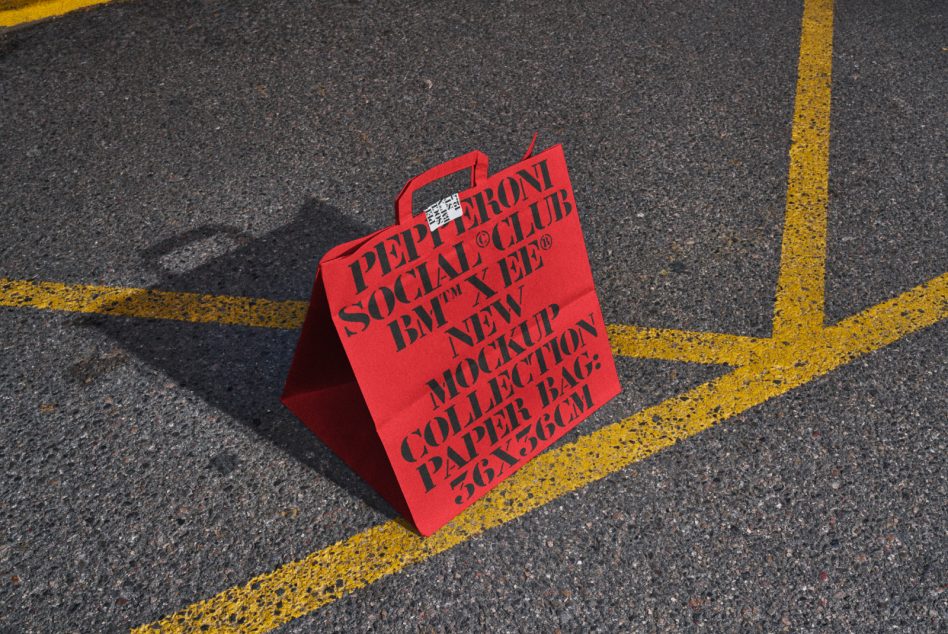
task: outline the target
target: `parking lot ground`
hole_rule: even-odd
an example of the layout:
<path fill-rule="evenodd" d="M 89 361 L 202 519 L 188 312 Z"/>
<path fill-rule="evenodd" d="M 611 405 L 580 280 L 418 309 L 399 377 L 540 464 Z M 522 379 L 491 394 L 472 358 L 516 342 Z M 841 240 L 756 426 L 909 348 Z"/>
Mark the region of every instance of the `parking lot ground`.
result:
<path fill-rule="evenodd" d="M 734 631 L 937 631 L 946 616 L 945 451 L 948 226 L 942 182 L 945 164 L 944 10 L 938 3 L 706 3 L 446 5 L 116 2 L 0 32 L 0 88 L 4 101 L 0 171 L 7 231 L 0 244 L 2 450 L 0 625 L 13 631 L 315 631 Z M 489 153 L 494 169 L 515 161 L 535 128 L 543 141 L 564 143 L 624 393 L 430 539 L 421 538 L 277 403 L 317 259 L 330 247 L 389 223 L 390 199 L 403 181 L 425 167 L 477 146 Z M 1 22 L 40 4 L 0 3 Z"/>

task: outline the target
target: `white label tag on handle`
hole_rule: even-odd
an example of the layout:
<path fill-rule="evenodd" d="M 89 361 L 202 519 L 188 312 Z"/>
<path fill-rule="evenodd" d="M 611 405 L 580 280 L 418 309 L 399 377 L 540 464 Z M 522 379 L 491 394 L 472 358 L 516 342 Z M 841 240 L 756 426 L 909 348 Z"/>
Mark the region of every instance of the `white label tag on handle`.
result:
<path fill-rule="evenodd" d="M 451 221 L 461 217 L 463 213 L 458 193 L 454 194 L 446 198 L 431 205 L 425 209 L 425 213 L 429 228 L 432 232 Z"/>

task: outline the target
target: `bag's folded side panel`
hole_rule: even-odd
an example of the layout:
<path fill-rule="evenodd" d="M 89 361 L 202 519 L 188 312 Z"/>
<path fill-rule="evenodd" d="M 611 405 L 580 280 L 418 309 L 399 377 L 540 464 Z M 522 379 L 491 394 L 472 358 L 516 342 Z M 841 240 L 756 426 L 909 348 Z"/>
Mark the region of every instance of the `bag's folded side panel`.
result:
<path fill-rule="evenodd" d="M 407 505 L 398 487 L 396 478 L 377 432 L 330 315 L 321 268 L 317 273 L 310 304 L 281 400 L 288 408 L 335 453 L 377 491 L 401 514 L 409 516 Z"/>
<path fill-rule="evenodd" d="M 406 517 L 411 518 L 408 506 L 398 486 L 398 482 L 372 421 L 358 385 L 354 383 L 333 386 L 319 391 L 305 392 L 283 398 L 283 403 L 315 434 L 337 455 L 388 502 L 399 513 Z"/>
<path fill-rule="evenodd" d="M 337 385 L 355 382 L 353 371 L 331 318 L 321 265 L 316 276 L 309 306 L 284 388 L 283 399 L 298 394 L 322 390 Z"/>
<path fill-rule="evenodd" d="M 355 381 L 353 371 L 331 318 L 326 290 L 324 268 L 326 264 L 351 250 L 357 248 L 379 232 L 335 246 L 324 254 L 317 269 L 308 309 L 283 391 L 283 400 L 293 395 Z"/>

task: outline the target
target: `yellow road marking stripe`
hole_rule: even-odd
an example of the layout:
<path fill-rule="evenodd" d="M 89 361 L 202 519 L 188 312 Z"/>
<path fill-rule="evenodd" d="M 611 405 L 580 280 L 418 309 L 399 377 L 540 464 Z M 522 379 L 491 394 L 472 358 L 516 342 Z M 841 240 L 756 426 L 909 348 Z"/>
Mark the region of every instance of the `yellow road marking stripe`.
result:
<path fill-rule="evenodd" d="M 307 302 L 291 300 L 282 301 L 247 297 L 223 296 L 133 288 L 31 281 L 0 278 L 0 306 L 19 307 L 143 318 L 165 319 L 194 322 L 208 322 L 270 328 L 298 328 L 302 322 L 307 306 Z"/>
<path fill-rule="evenodd" d="M 865 311 L 790 347 L 776 341 L 754 362 L 583 437 L 572 443 L 538 456 L 444 528 L 425 539 L 396 519 L 372 528 L 191 606 L 156 622 L 132 630 L 139 634 L 155 630 L 166 632 L 214 631 L 266 632 L 317 609 L 349 593 L 460 544 L 474 536 L 519 517 L 559 497 L 609 475 L 664 448 L 801 385 L 841 365 L 948 317 L 948 273 L 895 298 Z"/>
<path fill-rule="evenodd" d="M 781 339 L 789 339 L 800 333 L 815 333 L 824 323 L 824 287 L 828 193 L 833 17 L 833 0 L 807 0 L 804 5 L 790 152 L 785 221 L 782 242 L 781 268 L 778 278 L 773 335 Z"/>
<path fill-rule="evenodd" d="M 82 8 L 106 3 L 111 0 L 46 0 L 37 2 L 14 2 L 0 3 L 0 27 L 9 27 L 64 14 Z"/>
<path fill-rule="evenodd" d="M 817 336 L 818 343 L 832 349 L 835 354 L 850 355 L 841 359 L 838 365 L 892 343 L 905 335 L 948 318 L 948 272 L 939 276 L 896 297 L 843 320 L 835 326 L 823 329 Z M 795 344 L 778 344 L 790 358 L 803 355 L 806 351 L 801 341 L 800 352 L 794 352 Z"/>
<path fill-rule="evenodd" d="M 757 358 L 761 349 L 770 344 L 768 339 L 721 333 L 712 333 L 641 327 L 617 324 L 609 324 L 607 328 L 614 353 L 621 356 L 679 361 L 708 364 L 722 364 L 736 366 L 747 365 Z"/>
<path fill-rule="evenodd" d="M 0 306 L 101 314 L 107 315 L 289 329 L 300 328 L 308 302 L 295 300 L 271 300 L 259 298 L 223 296 L 122 287 L 46 282 L 0 278 Z M 608 329 L 615 353 L 621 355 L 699 363 L 741 365 L 747 363 L 766 340 L 734 335 L 636 327 L 611 324 Z"/>

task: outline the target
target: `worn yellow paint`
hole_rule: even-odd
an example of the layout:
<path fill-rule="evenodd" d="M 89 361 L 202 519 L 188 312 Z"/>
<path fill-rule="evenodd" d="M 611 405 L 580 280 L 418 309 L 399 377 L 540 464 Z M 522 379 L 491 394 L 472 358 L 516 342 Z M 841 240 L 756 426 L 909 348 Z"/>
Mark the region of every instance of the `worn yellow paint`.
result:
<path fill-rule="evenodd" d="M 31 281 L 0 278 L 0 306 L 19 307 L 142 318 L 165 319 L 194 322 L 206 322 L 272 328 L 297 328 L 301 323 L 308 303 L 289 299 L 283 301 L 246 297 L 223 296 L 133 288 Z"/>
<path fill-rule="evenodd" d="M 16 1 L 0 2 L 0 27 L 10 27 L 68 13 L 78 9 L 106 3 L 111 0 L 41 0 L 31 2 Z"/>
<path fill-rule="evenodd" d="M 664 448 L 812 380 L 857 357 L 881 348 L 915 331 L 948 318 L 948 273 L 810 337 L 789 344 L 772 339 L 753 362 L 718 378 L 583 437 L 575 442 L 540 455 L 430 538 L 423 538 L 396 519 L 369 529 L 189 607 L 159 621 L 133 630 L 139 634 L 150 631 L 175 632 L 210 631 L 266 632 L 317 609 L 353 591 L 453 547 L 486 530 L 504 524 L 559 497 L 609 475 Z"/>
<path fill-rule="evenodd" d="M 0 278 L 0 306 L 101 314 L 107 315 L 261 327 L 294 329 L 301 326 L 307 305 L 304 301 L 209 295 L 138 288 L 103 286 Z M 610 324 L 608 328 L 614 351 L 620 355 L 699 363 L 741 365 L 753 357 L 755 349 L 767 340 L 733 335 L 648 328 Z"/>
<path fill-rule="evenodd" d="M 818 331 L 824 323 L 824 287 L 828 193 L 833 11 L 832 0 L 807 0 L 804 4 L 790 151 L 785 220 L 782 242 L 781 268 L 778 278 L 773 333 L 776 338 L 786 339 Z"/>
<path fill-rule="evenodd" d="M 737 366 L 745 365 L 757 358 L 762 347 L 770 344 L 768 339 L 729 334 L 686 331 L 671 329 L 650 328 L 617 324 L 611 324 L 607 327 L 614 354 L 642 358 Z"/>

